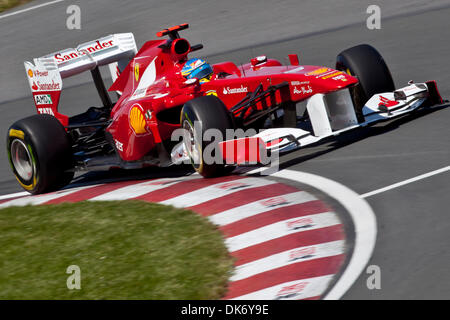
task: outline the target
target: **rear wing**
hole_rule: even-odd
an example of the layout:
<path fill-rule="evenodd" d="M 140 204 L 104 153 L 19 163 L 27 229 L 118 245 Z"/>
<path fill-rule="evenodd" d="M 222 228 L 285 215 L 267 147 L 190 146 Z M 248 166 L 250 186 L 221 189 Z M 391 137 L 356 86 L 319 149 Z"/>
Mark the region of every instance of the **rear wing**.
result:
<path fill-rule="evenodd" d="M 45 113 L 53 115 L 64 125 L 68 125 L 68 117 L 59 113 L 58 110 L 59 99 L 62 88 L 62 79 L 76 75 L 86 71 L 91 71 L 92 76 L 97 89 L 104 106 L 112 107 L 111 101 L 100 74 L 99 67 L 108 65 L 113 83 L 129 62 L 137 54 L 137 48 L 134 37 L 132 33 L 120 33 L 111 35 L 95 40 L 78 45 L 76 48 L 70 48 L 49 54 L 39 58 L 35 58 L 33 63 L 26 61 L 24 63 L 29 83 L 38 113 Z"/>

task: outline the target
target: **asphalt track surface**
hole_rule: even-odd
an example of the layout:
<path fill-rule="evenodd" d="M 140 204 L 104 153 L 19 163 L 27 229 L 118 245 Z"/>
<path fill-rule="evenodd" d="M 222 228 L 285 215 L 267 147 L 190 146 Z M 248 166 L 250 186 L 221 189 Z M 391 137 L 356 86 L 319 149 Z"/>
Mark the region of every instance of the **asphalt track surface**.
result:
<path fill-rule="evenodd" d="M 362 43 L 372 44 L 382 53 L 390 68 L 398 87 L 412 79 L 419 82 L 432 79 L 437 81 L 443 98 L 450 98 L 450 72 L 449 41 L 445 33 L 449 26 L 450 4 L 446 1 L 378 1 L 382 11 L 382 30 L 370 30 L 366 28 L 366 9 L 371 1 L 279 1 L 275 3 L 258 1 L 173 1 L 167 2 L 145 1 L 99 1 L 60 2 L 41 8 L 0 19 L 0 54 L 2 66 L 0 76 L 0 136 L 5 137 L 7 128 L 13 121 L 35 113 L 22 62 L 67 47 L 116 32 L 133 32 L 139 46 L 161 28 L 188 21 L 192 27 L 184 33 L 193 44 L 201 42 L 206 48 L 198 54 L 209 57 L 210 62 L 226 61 L 245 62 L 255 55 L 263 54 L 283 61 L 288 53 L 299 53 L 301 64 L 333 66 L 337 54 L 348 47 Z M 369 290 L 366 285 L 368 275 L 363 273 L 343 298 L 348 299 L 450 299 L 450 278 L 448 271 L 450 256 L 448 249 L 450 175 L 449 171 L 366 198 L 377 216 L 378 233 L 375 251 L 369 263 L 381 267 L 381 290 Z M 324 145 L 292 153 L 282 158 L 283 168 L 313 173 L 339 182 L 360 194 L 365 193 L 450 165 L 450 107 L 431 112 L 423 113 L 342 136 Z M 81 76 L 65 81 L 60 110 L 72 115 L 100 102 L 88 77 Z M 21 191 L 9 169 L 4 152 L 0 156 L 0 194 Z M 66 30 L 66 9 L 69 4 L 79 4 L 82 11 L 82 30 Z M 20 10 L 46 1 L 34 1 Z M 4 140 L 0 139 L 0 150 L 4 148 Z"/>

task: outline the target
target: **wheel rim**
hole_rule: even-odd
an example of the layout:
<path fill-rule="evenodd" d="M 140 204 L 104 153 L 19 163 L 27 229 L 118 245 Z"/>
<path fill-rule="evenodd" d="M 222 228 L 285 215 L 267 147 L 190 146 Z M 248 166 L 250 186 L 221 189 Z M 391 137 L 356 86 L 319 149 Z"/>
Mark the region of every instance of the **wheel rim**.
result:
<path fill-rule="evenodd" d="M 28 149 L 23 141 L 18 139 L 14 139 L 11 144 L 11 157 L 14 168 L 19 177 L 25 181 L 31 180 L 33 173 L 33 166 L 32 159 L 30 153 Z"/>
<path fill-rule="evenodd" d="M 183 140 L 185 145 L 186 150 L 191 161 L 193 163 L 194 167 L 198 167 L 201 163 L 202 152 L 201 149 L 200 144 L 197 139 L 195 134 L 194 129 L 190 123 L 186 120 L 184 120 L 183 124 L 183 128 L 185 129 L 183 134 L 184 134 Z"/>

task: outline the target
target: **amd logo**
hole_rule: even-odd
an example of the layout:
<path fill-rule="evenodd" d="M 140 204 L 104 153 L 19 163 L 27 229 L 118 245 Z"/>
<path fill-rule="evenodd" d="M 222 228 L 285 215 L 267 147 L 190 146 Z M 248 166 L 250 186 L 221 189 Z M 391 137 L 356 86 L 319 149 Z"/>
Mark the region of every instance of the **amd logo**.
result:
<path fill-rule="evenodd" d="M 49 105 L 53 104 L 50 94 L 37 94 L 39 95 L 35 95 L 34 97 L 36 105 Z"/>

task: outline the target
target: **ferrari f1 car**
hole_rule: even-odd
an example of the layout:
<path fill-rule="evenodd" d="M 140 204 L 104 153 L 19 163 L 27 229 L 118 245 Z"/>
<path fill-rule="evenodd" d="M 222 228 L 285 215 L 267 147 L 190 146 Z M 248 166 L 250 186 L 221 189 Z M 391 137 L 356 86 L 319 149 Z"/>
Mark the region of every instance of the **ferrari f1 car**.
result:
<path fill-rule="evenodd" d="M 208 177 L 226 173 L 228 167 L 248 164 L 252 157 L 258 162 L 262 153 L 271 151 L 286 152 L 309 145 L 349 130 L 402 115 L 417 109 L 443 103 L 435 82 L 415 83 L 396 89 L 388 67 L 378 51 L 368 45 L 361 45 L 345 50 L 338 55 L 335 69 L 318 66 L 300 65 L 297 55 L 289 54 L 290 65 L 282 65 L 279 61 L 262 56 L 255 57 L 248 63 L 239 66 L 229 61 L 212 65 L 212 74 L 206 83 L 194 77 L 188 79 L 181 73 L 189 54 L 202 48 L 202 44 L 192 45 L 178 33 L 189 27 L 186 23 L 156 33 L 162 39 L 147 41 L 138 52 L 132 33 L 114 34 L 38 58 L 24 64 L 38 114 L 15 122 L 7 132 L 7 151 L 14 174 L 22 187 L 35 195 L 61 188 L 72 181 L 75 171 L 117 168 L 139 168 L 147 166 L 168 166 L 189 160 L 201 175 Z M 103 105 L 89 108 L 85 113 L 70 117 L 60 113 L 58 107 L 64 79 L 89 70 Z M 226 130 L 251 128 L 259 130 L 250 136 L 227 139 Z M 107 91 L 99 67 L 108 67 L 113 81 L 112 86 Z M 214 143 L 217 147 L 214 156 L 225 160 L 212 162 L 205 160 L 206 151 Z M 203 138 L 211 128 L 222 133 L 222 141 Z M 184 139 L 176 141 L 170 138 L 176 129 L 184 129 Z M 112 96 L 117 97 L 117 102 L 112 102 Z"/>

